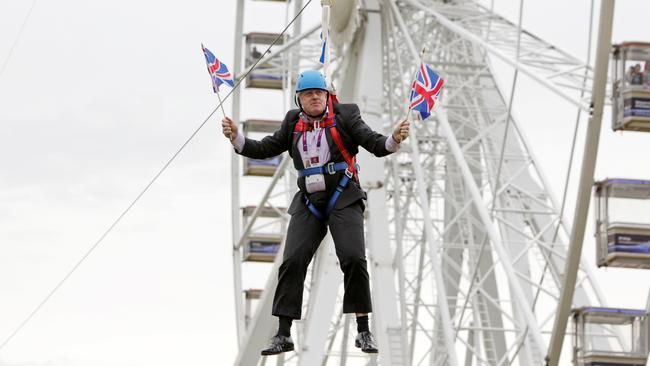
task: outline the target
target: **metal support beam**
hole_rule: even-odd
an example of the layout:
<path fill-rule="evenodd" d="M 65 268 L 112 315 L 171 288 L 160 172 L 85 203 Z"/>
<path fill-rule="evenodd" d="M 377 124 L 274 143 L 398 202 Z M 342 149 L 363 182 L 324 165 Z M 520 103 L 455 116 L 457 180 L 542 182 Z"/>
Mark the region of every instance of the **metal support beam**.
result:
<path fill-rule="evenodd" d="M 245 331 L 243 295 L 242 288 L 241 257 L 241 253 L 236 244 L 240 238 L 239 167 L 239 159 L 237 154 L 231 149 L 231 222 L 232 238 L 233 248 L 234 294 L 238 344 L 241 348 Z M 243 22 L 244 12 L 244 0 L 238 0 L 236 10 L 235 43 L 233 66 L 233 71 L 236 76 L 241 69 L 242 61 Z M 233 93 L 232 98 L 232 117 L 236 124 L 239 120 L 240 98 L 240 89 L 236 88 Z"/>
<path fill-rule="evenodd" d="M 312 277 L 312 286 L 309 300 L 308 313 L 304 321 L 305 325 L 304 341 L 301 346 L 299 362 L 299 366 L 305 366 L 320 365 L 323 361 L 330 325 L 334 312 L 337 296 L 337 291 L 342 280 L 342 274 L 339 268 L 332 238 L 329 232 L 321 244 L 317 254 Z"/>
<path fill-rule="evenodd" d="M 564 278 L 555 318 L 551 340 L 546 358 L 548 366 L 557 366 L 559 362 L 576 283 L 577 274 L 579 267 L 590 200 L 600 135 L 605 95 L 614 10 L 615 0 L 601 0 L 601 7 L 599 31 L 592 98 L 592 110 L 585 140 L 581 174 L 577 199 L 569 245 L 568 257 L 565 263 Z"/>
<path fill-rule="evenodd" d="M 645 323 L 646 323 L 647 331 L 646 340 L 648 344 L 648 349 L 650 349 L 650 319 L 646 318 Z M 648 298 L 646 307 L 646 311 L 649 315 L 650 317 L 650 293 L 649 291 Z"/>
<path fill-rule="evenodd" d="M 426 183 L 423 170 L 419 163 L 420 161 L 419 149 L 417 137 L 417 132 L 413 132 L 411 141 L 413 166 L 417 182 L 417 188 L 424 220 L 424 225 L 425 233 L 429 247 L 429 253 L 434 273 L 435 285 L 437 300 L 444 338 L 444 342 L 447 350 L 449 365 L 454 366 L 459 365 L 454 344 L 454 334 L 452 322 L 451 322 L 445 283 L 443 278 L 441 262 L 437 254 L 441 252 L 435 239 L 427 196 L 426 189 Z"/>
<path fill-rule="evenodd" d="M 284 240 L 274 262 L 273 267 L 268 277 L 267 282 L 260 298 L 250 325 L 246 330 L 245 336 L 242 340 L 234 366 L 244 366 L 257 365 L 261 357 L 260 351 L 266 344 L 270 335 L 273 330 L 273 326 L 277 324 L 274 317 L 271 316 L 272 302 L 274 295 L 274 291 L 277 285 L 278 270 L 282 261 L 282 255 L 284 248 Z"/>
<path fill-rule="evenodd" d="M 397 304 L 398 294 L 395 287 L 395 271 L 390 243 L 388 215 L 386 206 L 387 198 L 384 182 L 386 182 L 385 161 L 378 159 L 363 150 L 358 156 L 362 166 L 361 181 L 362 186 L 369 187 L 367 203 L 368 210 L 367 227 L 367 239 L 373 298 L 373 326 L 380 350 L 379 357 L 382 364 L 391 365 L 409 365 L 406 334 L 399 317 Z M 365 122 L 374 130 L 381 131 L 385 121 L 381 117 L 383 101 L 383 73 L 381 65 L 377 60 L 382 60 L 382 33 L 380 8 L 378 0 L 366 0 L 362 11 L 366 14 L 364 26 L 357 35 L 358 48 L 359 52 L 351 58 L 346 77 L 342 96 L 352 96 L 352 101 L 359 103 L 360 110 Z"/>
<path fill-rule="evenodd" d="M 491 54 L 505 62 L 563 98 L 564 99 L 581 109 L 587 111 L 590 109 L 588 105 L 578 98 L 568 94 L 544 78 L 540 76 L 534 71 L 520 62 L 511 58 L 496 47 L 488 43 L 487 41 L 463 28 L 461 25 L 457 24 L 430 7 L 426 7 L 418 1 L 414 0 L 405 0 L 411 5 L 430 14 L 436 18 L 441 25 L 456 33 L 461 37 L 481 46 L 484 49 Z"/>
<path fill-rule="evenodd" d="M 532 311 L 532 307 L 527 298 L 513 267 L 512 261 L 508 253 L 500 239 L 494 227 L 487 209 L 482 199 L 481 195 L 460 147 L 452 128 L 449 124 L 444 108 L 441 105 L 436 112 L 437 117 L 440 123 L 441 134 L 446 138 L 450 149 L 462 173 L 466 186 L 472 197 L 473 201 L 485 230 L 499 258 L 501 264 L 508 278 L 514 301 L 518 304 L 521 315 L 530 329 L 531 336 L 539 349 L 544 349 L 544 344 L 541 331 L 539 327 Z"/>
<path fill-rule="evenodd" d="M 461 171 L 466 186 L 472 197 L 474 204 L 490 240 L 498 255 L 501 263 L 509 280 L 514 299 L 519 306 L 522 316 L 530 329 L 532 337 L 539 349 L 544 349 L 544 344 L 541 332 L 526 296 L 516 275 L 510 258 L 494 227 L 487 209 L 484 204 L 479 190 L 452 128 L 449 124 L 444 108 L 440 105 L 436 113 L 440 126 L 441 133 L 446 139 L 450 149 Z M 393 0 L 389 0 L 399 25 L 404 34 L 408 35 L 406 27 Z M 413 58 L 418 60 L 418 53 L 412 40 L 407 36 L 406 40 Z M 422 168 L 414 163 L 414 169 L 417 179 L 418 171 Z M 446 306 L 447 302 L 445 298 L 439 306 Z M 416 150 L 417 144 L 414 138 L 412 145 Z M 445 288 L 441 286 L 436 286 L 438 291 Z M 447 347 L 452 350 L 448 342 Z M 442 317 L 444 323 L 445 313 Z M 451 327 L 451 321 L 448 326 Z"/>

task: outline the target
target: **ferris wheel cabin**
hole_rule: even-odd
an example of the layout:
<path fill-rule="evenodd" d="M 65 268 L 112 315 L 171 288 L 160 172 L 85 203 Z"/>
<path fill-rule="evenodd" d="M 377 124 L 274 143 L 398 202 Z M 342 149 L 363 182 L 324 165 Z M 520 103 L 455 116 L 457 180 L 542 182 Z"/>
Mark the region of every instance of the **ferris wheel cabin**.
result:
<path fill-rule="evenodd" d="M 246 80 L 246 87 L 273 89 L 283 89 L 283 84 L 284 66 L 281 59 L 277 59 L 264 63 L 258 64 L 254 70 L 249 74 Z M 245 62 L 246 68 L 252 65 L 265 55 L 263 53 L 281 34 L 253 32 L 246 34 Z M 269 53 L 274 52 L 274 48 L 281 46 L 284 38 L 280 38 L 269 51 Z"/>
<path fill-rule="evenodd" d="M 273 262 L 281 246 L 283 238 L 282 234 L 283 230 L 272 230 L 273 226 L 272 223 L 280 218 L 280 212 L 287 211 L 282 208 L 275 208 L 266 206 L 261 208 L 259 213 L 260 223 L 267 230 L 254 230 L 247 236 L 243 244 L 243 260 L 250 262 Z M 242 215 L 245 226 L 257 208 L 256 206 L 247 206 L 242 208 Z"/>
<path fill-rule="evenodd" d="M 613 113 L 612 124 L 613 130 L 650 131 L 650 43 L 632 42 L 625 42 L 613 46 L 612 57 L 612 75 L 613 79 L 612 96 Z"/>
<path fill-rule="evenodd" d="M 573 347 L 573 365 L 578 366 L 645 366 L 648 358 L 648 341 L 647 312 L 643 310 L 636 310 L 594 307 L 583 307 L 572 310 L 572 317 L 574 326 Z"/>
<path fill-rule="evenodd" d="M 243 157 L 243 175 L 260 176 L 273 176 L 282 160 L 282 154 L 274 157 L 266 159 L 255 159 Z M 245 137 L 251 137 L 251 134 L 258 133 L 264 135 L 271 134 L 280 128 L 281 121 L 273 120 L 267 120 L 249 119 L 243 123 L 243 131 Z"/>
<path fill-rule="evenodd" d="M 607 266 L 650 269 L 650 181 L 645 180 L 623 179 L 614 178 L 596 182 L 594 193 L 596 204 L 596 226 L 597 262 L 598 266 Z"/>

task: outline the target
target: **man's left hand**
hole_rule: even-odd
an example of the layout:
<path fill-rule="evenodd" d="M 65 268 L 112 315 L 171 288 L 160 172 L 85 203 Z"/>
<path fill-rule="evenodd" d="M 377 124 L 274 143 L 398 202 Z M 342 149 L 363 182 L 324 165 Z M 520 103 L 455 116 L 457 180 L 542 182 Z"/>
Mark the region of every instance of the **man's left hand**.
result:
<path fill-rule="evenodd" d="M 397 125 L 392 135 L 396 142 L 400 143 L 406 139 L 409 135 L 410 127 L 410 123 L 408 120 L 404 120 Z"/>

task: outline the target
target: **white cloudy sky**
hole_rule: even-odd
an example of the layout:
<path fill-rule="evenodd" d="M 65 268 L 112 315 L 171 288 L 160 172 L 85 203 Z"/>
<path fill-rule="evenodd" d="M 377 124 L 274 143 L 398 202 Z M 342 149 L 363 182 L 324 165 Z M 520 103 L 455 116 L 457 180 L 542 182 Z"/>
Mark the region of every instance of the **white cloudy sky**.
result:
<path fill-rule="evenodd" d="M 38 1 L 0 78 L 0 342 L 8 336 L 113 221 L 215 106 L 200 48 L 201 41 L 232 66 L 235 1 L 188 0 L 183 2 L 62 0 L 57 2 Z M 229 146 L 219 135 L 216 118 L 210 121 L 117 228 L 26 327 L 0 353 L 0 365 L 208 365 L 232 363 L 236 354 L 230 241 Z M 522 85 L 535 92 L 518 94 L 515 110 L 559 196 L 576 112 L 522 77 Z M 525 1 L 524 26 L 582 59 L 585 53 L 589 0 L 563 1 Z M 642 157 L 650 137 L 643 134 L 615 134 L 604 128 L 596 177 L 614 176 L 650 178 L 650 168 Z M 614 306 L 644 307 L 650 276 L 641 271 L 609 269 L 597 275 Z M 619 1 L 613 40 L 648 40 L 647 17 L 650 5 L 646 0 Z M 28 0 L 0 0 L 0 66 L 5 62 L 32 2 Z M 246 30 L 277 31 L 284 18 L 281 4 L 250 3 Z M 516 17 L 516 9 L 503 0 L 496 7 L 508 17 Z M 313 8 L 305 22 L 318 22 L 318 8 Z M 281 109 L 276 103 L 267 107 L 276 118 Z M 591 260 L 594 255 L 588 240 L 584 254 Z"/>

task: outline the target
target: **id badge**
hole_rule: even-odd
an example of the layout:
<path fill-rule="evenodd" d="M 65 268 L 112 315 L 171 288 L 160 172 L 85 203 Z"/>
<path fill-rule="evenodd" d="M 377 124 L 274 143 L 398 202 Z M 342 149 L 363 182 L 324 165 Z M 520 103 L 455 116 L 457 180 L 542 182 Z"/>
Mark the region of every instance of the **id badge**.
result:
<path fill-rule="evenodd" d="M 316 174 L 305 177 L 305 182 L 307 193 L 312 193 L 326 190 L 324 174 Z"/>

